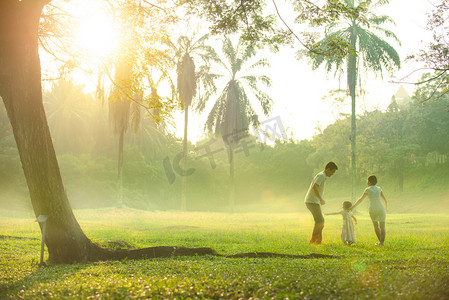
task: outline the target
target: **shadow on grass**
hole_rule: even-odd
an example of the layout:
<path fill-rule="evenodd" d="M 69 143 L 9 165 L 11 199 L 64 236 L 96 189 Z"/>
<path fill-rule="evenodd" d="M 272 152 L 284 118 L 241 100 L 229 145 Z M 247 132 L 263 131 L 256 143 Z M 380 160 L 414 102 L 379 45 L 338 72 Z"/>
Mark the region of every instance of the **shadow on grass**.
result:
<path fill-rule="evenodd" d="M 278 258 L 307 259 L 336 258 L 344 258 L 342 256 L 312 253 L 304 255 L 275 253 L 271 252 L 252 252 L 240 253 L 229 255 L 218 254 L 214 249 L 207 247 L 199 247 L 195 248 L 172 246 L 159 246 L 136 249 L 131 245 L 123 241 L 108 241 L 107 245 L 113 247 L 106 250 L 109 251 L 109 255 L 105 255 L 102 260 L 140 259 L 157 258 L 163 258 L 181 256 L 204 256 L 206 255 L 229 258 Z M 125 249 L 121 248 L 120 245 L 123 245 Z"/>

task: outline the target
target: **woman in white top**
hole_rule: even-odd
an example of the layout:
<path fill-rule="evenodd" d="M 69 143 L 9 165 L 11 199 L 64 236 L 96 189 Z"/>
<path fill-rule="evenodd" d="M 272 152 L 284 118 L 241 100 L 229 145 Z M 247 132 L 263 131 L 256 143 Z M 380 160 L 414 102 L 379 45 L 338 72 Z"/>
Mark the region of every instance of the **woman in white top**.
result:
<path fill-rule="evenodd" d="M 387 202 L 385 197 L 380 187 L 376 186 L 377 182 L 376 176 L 372 175 L 368 177 L 367 186 L 362 196 L 356 202 L 351 209 L 353 209 L 357 206 L 368 196 L 370 203 L 369 213 L 373 223 L 375 232 L 379 242 L 375 244 L 383 247 L 384 243 L 386 234 L 385 225 L 386 216 Z"/>

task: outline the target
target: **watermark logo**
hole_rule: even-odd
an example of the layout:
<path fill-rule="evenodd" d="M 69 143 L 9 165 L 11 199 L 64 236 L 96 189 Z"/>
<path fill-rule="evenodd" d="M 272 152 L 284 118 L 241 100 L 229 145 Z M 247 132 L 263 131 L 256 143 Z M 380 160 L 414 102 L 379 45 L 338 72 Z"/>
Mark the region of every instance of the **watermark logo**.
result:
<path fill-rule="evenodd" d="M 266 143 L 268 139 L 268 141 L 273 142 L 277 139 L 281 139 L 286 142 L 288 141 L 287 134 L 284 127 L 282 122 L 280 116 L 278 116 L 273 118 L 263 121 L 258 128 L 253 128 L 253 133 L 258 139 L 257 141 L 261 143 Z"/>
<path fill-rule="evenodd" d="M 261 122 L 259 128 L 252 128 L 253 133 L 257 139 L 256 142 L 263 143 L 272 142 L 273 144 L 276 139 L 281 139 L 287 142 L 288 141 L 287 134 L 282 123 L 281 118 L 278 116 Z M 227 144 L 234 144 L 233 150 L 235 154 L 244 153 L 247 158 L 250 154 L 250 149 L 255 148 L 256 144 L 254 140 L 249 138 L 248 130 L 243 130 L 239 131 L 236 131 L 230 134 L 223 136 L 223 141 Z M 183 153 L 179 152 L 173 159 L 173 164 L 168 156 L 163 160 L 163 164 L 166 176 L 170 184 L 174 183 L 176 179 L 176 175 L 181 176 L 192 176 L 196 170 L 193 168 L 189 168 L 183 169 L 182 165 Z M 217 166 L 214 155 L 222 151 L 227 150 L 225 147 L 212 147 L 220 144 L 217 139 L 212 138 L 194 148 L 194 151 L 199 154 L 195 157 L 196 160 L 204 158 L 208 158 L 211 168 L 214 170 Z M 228 150 L 228 157 L 231 160 L 230 154 Z M 263 147 L 259 148 L 263 151 Z"/>

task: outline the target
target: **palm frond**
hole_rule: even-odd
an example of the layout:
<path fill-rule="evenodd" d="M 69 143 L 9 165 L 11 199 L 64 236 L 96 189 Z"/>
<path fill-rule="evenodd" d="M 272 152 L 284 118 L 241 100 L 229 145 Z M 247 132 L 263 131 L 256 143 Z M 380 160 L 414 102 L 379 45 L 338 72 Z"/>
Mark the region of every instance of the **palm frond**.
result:
<path fill-rule="evenodd" d="M 211 132 L 214 131 L 216 123 L 223 111 L 223 107 L 225 106 L 225 101 L 228 87 L 226 86 L 221 93 L 217 99 L 208 115 L 207 121 L 206 121 L 205 125 L 205 129 Z"/>
<path fill-rule="evenodd" d="M 246 76 L 243 76 L 239 78 L 246 81 L 247 81 L 248 85 L 253 86 L 258 86 L 256 85 L 260 82 L 264 84 L 265 86 L 270 87 L 271 87 L 272 81 L 267 75 L 250 75 Z"/>
<path fill-rule="evenodd" d="M 266 75 L 256 75 L 256 80 L 257 80 L 262 83 L 267 87 L 271 87 L 272 85 L 272 79 Z"/>
<path fill-rule="evenodd" d="M 383 16 L 375 16 L 371 17 L 368 19 L 368 23 L 374 25 L 378 25 L 376 26 L 387 24 L 391 24 L 395 26 L 396 26 L 396 24 L 394 20 L 390 17 L 386 15 L 381 15 Z"/>
<path fill-rule="evenodd" d="M 385 5 L 390 3 L 390 0 L 378 0 L 376 3 L 372 4 L 371 9 L 375 9 L 374 10 L 379 8 Z"/>
<path fill-rule="evenodd" d="M 196 76 L 199 83 L 198 88 L 198 92 L 197 103 L 195 107 L 195 111 L 201 112 L 204 110 L 207 101 L 210 97 L 216 93 L 217 89 L 215 81 L 222 76 L 218 74 L 214 74 L 210 71 L 210 67 L 202 65 L 199 69 Z M 204 87 L 204 93 L 201 93 L 201 88 Z"/>
<path fill-rule="evenodd" d="M 273 101 L 271 97 L 266 93 L 259 89 L 257 85 L 260 79 L 260 77 L 256 76 L 246 76 L 241 78 L 247 82 L 247 84 L 250 88 L 252 93 L 256 98 L 261 106 L 265 116 L 268 116 L 272 109 Z M 264 79 L 268 79 L 270 78 L 266 78 Z M 271 82 L 271 80 L 268 81 Z"/>
<path fill-rule="evenodd" d="M 229 63 L 230 66 L 235 66 L 237 59 L 237 52 L 233 45 L 232 44 L 231 40 L 228 38 L 227 38 L 223 41 L 222 50 L 224 55 Z M 238 47 L 237 45 L 237 49 L 238 51 Z M 234 67 L 230 68 L 233 69 L 233 68 Z"/>
<path fill-rule="evenodd" d="M 203 50 L 200 48 L 204 47 L 204 44 L 207 39 L 209 39 L 210 35 L 208 34 L 204 34 L 203 36 L 196 40 L 192 36 L 191 40 L 193 40 L 191 47 L 192 51 L 196 51 L 194 50 L 199 49 Z"/>
<path fill-rule="evenodd" d="M 378 73 L 382 73 L 383 68 L 390 69 L 395 67 L 399 68 L 401 64 L 400 60 L 399 55 L 393 47 L 387 42 L 376 35 L 368 31 L 363 30 L 358 33 L 359 37 L 359 43 L 360 51 L 363 55 L 364 63 L 367 68 L 372 70 Z"/>
<path fill-rule="evenodd" d="M 204 46 L 202 47 L 198 47 L 193 53 L 199 57 L 200 57 L 204 64 L 209 64 L 210 61 L 212 61 L 216 62 L 220 60 L 214 48 L 210 46 Z"/>
<path fill-rule="evenodd" d="M 260 90 L 256 90 L 258 91 L 254 93 L 260 104 L 262 108 L 263 112 L 266 117 L 268 117 L 272 111 L 273 107 L 273 99 L 266 93 Z"/>
<path fill-rule="evenodd" d="M 391 31 L 387 29 L 375 26 L 376 27 L 372 27 L 373 31 L 375 31 L 381 33 L 387 38 L 388 38 L 395 40 L 400 46 L 401 44 L 401 42 L 397 36 Z"/>
<path fill-rule="evenodd" d="M 246 68 L 245 67 L 245 71 L 249 71 L 256 68 L 263 67 L 270 67 L 270 64 L 268 60 L 264 58 L 257 61 Z"/>
<path fill-rule="evenodd" d="M 247 47 L 243 48 L 243 52 L 241 56 L 240 56 L 242 61 L 245 62 L 247 61 L 256 54 L 256 50 L 252 47 L 248 46 L 250 47 Z M 241 44 L 240 40 L 239 42 L 239 46 Z"/>
<path fill-rule="evenodd" d="M 252 106 L 248 104 L 246 107 L 246 111 L 247 121 L 248 124 L 253 126 L 254 127 L 259 127 L 260 125 L 259 118 L 256 112 Z"/>
<path fill-rule="evenodd" d="M 263 113 L 267 115 L 271 112 L 272 100 L 269 95 L 257 88 L 261 84 L 269 87 L 271 84 L 271 79 L 265 75 L 258 75 L 246 74 L 245 71 L 250 71 L 256 68 L 269 66 L 267 59 L 259 59 L 254 62 L 250 60 L 256 53 L 254 48 L 243 47 L 240 41 L 234 48 L 229 38 L 223 41 L 223 50 L 227 64 L 223 60 L 222 66 L 226 65 L 225 70 L 231 70 L 230 79 L 221 93 L 208 116 L 208 119 L 205 127 L 209 130 L 213 129 L 214 133 L 223 137 L 223 140 L 228 144 L 235 144 L 242 138 L 248 134 L 249 124 L 258 125 L 258 117 L 254 109 L 250 100 L 254 99 L 259 103 L 262 108 Z"/>

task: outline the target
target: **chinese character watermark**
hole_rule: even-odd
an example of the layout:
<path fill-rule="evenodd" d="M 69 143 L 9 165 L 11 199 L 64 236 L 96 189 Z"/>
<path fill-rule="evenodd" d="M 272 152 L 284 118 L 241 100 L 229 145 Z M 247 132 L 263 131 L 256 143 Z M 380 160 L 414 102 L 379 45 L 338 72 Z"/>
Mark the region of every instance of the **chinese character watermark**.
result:
<path fill-rule="evenodd" d="M 280 116 L 278 116 L 262 122 L 258 128 L 253 128 L 253 133 L 257 139 L 256 142 L 265 144 L 268 141 L 273 142 L 277 139 L 281 139 L 287 142 L 288 141 L 287 134 L 282 123 Z M 253 139 L 249 138 L 248 130 L 242 130 L 233 132 L 222 137 L 223 141 L 228 145 L 233 144 L 233 149 L 235 153 L 244 153 L 247 158 L 250 154 L 250 149 L 256 147 L 256 145 Z M 168 156 L 163 160 L 163 164 L 167 178 L 170 184 L 175 183 L 176 175 L 183 176 L 191 176 L 196 170 L 193 168 L 183 169 L 180 165 L 183 158 L 183 153 L 181 152 L 176 155 L 173 160 L 173 164 Z M 208 158 L 212 170 L 217 166 L 214 155 L 225 150 L 225 147 L 214 148 L 211 146 L 218 142 L 216 138 L 212 138 L 207 141 L 197 146 L 194 150 L 202 153 L 195 158 L 196 159 Z M 229 159 L 231 159 L 229 152 L 228 154 Z"/>
<path fill-rule="evenodd" d="M 268 138 L 269 142 L 273 142 L 277 139 L 281 139 L 286 142 L 288 141 L 287 134 L 284 127 L 282 122 L 280 116 L 278 116 L 264 121 L 260 124 L 259 128 L 253 128 L 253 133 L 258 139 L 257 141 L 261 143 L 266 143 Z"/>

